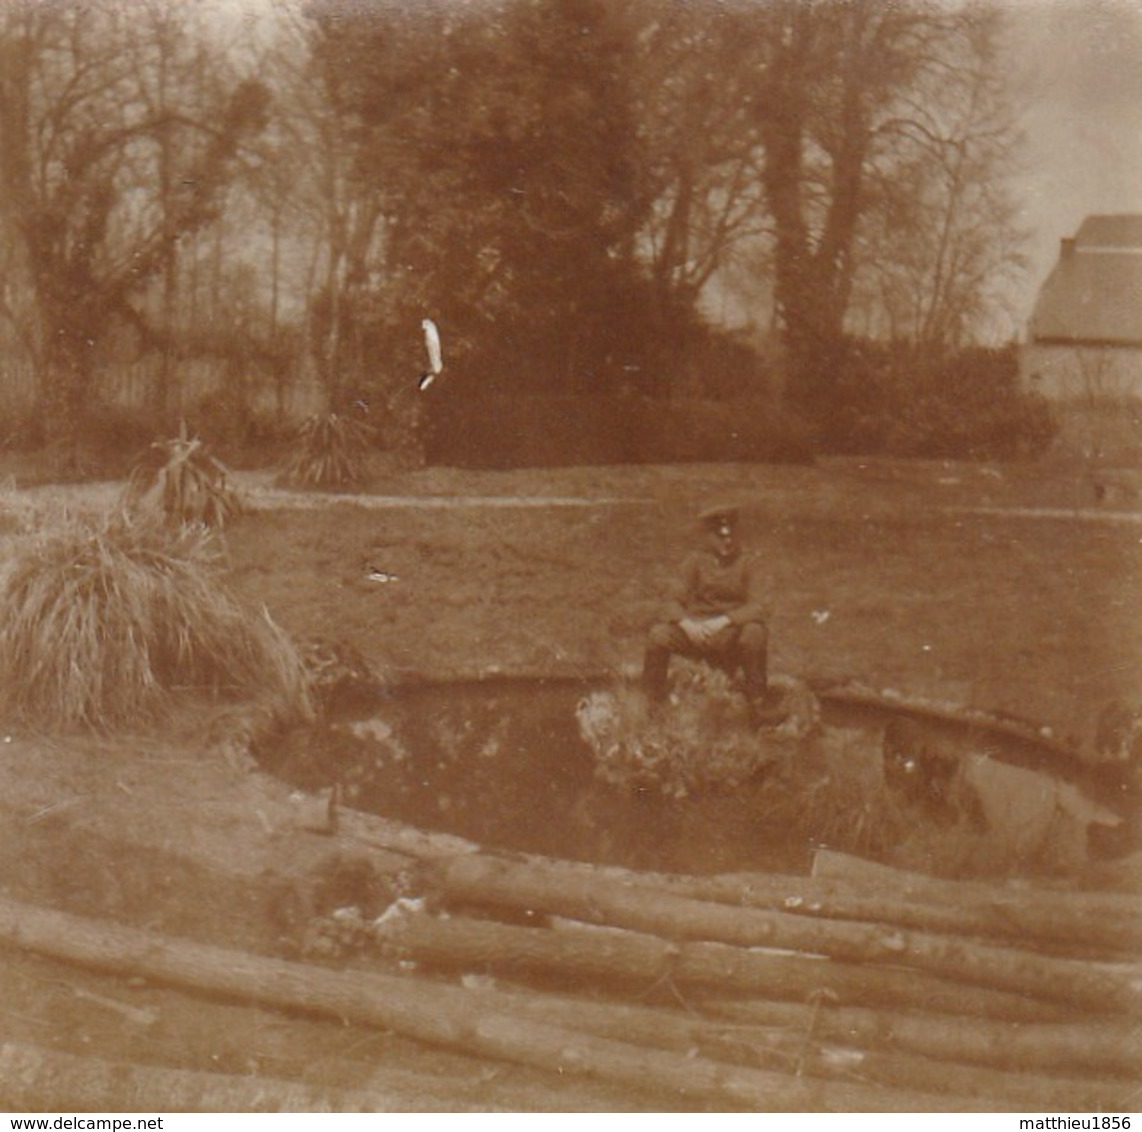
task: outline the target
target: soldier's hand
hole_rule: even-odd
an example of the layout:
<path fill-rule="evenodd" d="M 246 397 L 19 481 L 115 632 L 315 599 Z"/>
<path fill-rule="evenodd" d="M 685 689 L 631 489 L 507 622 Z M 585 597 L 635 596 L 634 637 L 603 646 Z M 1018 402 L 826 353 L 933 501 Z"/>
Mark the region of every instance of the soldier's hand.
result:
<path fill-rule="evenodd" d="M 688 618 L 680 622 L 680 626 L 692 642 L 698 646 L 705 646 L 723 629 L 731 623 L 729 618 L 723 615 L 717 617 L 704 619 Z"/>

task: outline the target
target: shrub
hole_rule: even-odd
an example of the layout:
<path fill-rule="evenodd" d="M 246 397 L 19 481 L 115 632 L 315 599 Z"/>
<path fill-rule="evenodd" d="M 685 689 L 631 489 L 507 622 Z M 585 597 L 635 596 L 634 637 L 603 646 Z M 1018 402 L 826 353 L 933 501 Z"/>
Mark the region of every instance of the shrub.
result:
<path fill-rule="evenodd" d="M 298 429 L 295 451 L 288 462 L 286 473 L 287 481 L 298 485 L 316 487 L 338 487 L 357 483 L 364 477 L 374 436 L 374 429 L 363 421 L 333 413 L 323 415 L 315 414 L 307 418 Z"/>
<path fill-rule="evenodd" d="M 888 452 L 907 456 L 1010 459 L 1014 457 L 1042 455 L 1057 433 L 1057 425 L 1049 403 L 1039 395 L 1019 392 L 1017 359 L 1013 350 L 975 349 L 961 352 L 921 377 L 904 400 L 903 409 L 887 436 Z"/>
<path fill-rule="evenodd" d="M 128 481 L 125 497 L 127 508 L 135 510 L 155 510 L 170 524 L 194 523 L 219 529 L 240 510 L 238 499 L 228 480 L 228 469 L 210 453 L 201 440 L 187 437 L 184 427 L 177 438 L 155 442 L 137 459 Z"/>
<path fill-rule="evenodd" d="M 825 393 L 829 401 L 817 415 L 824 446 L 833 451 L 928 458 L 1004 459 L 1040 455 L 1047 450 L 1059 428 L 1051 406 L 1042 396 L 1020 392 L 1015 349 L 973 348 L 945 358 L 915 350 L 853 343 L 839 364 Z"/>
<path fill-rule="evenodd" d="M 644 409 L 648 439 L 640 458 L 660 462 L 744 462 L 789 463 L 807 462 L 812 454 L 808 433 L 795 417 L 781 409 L 775 399 L 766 397 L 741 397 L 729 402 L 684 399 L 655 403 L 647 400 Z"/>
<path fill-rule="evenodd" d="M 249 404 L 253 395 L 239 385 L 224 387 L 200 396 L 187 411 L 186 419 L 192 432 L 203 439 L 209 448 L 231 467 L 263 467 L 280 457 L 292 441 L 296 430 L 292 424 L 286 424 L 274 411 Z"/>
<path fill-rule="evenodd" d="M 43 444 L 43 432 L 40 419 L 32 407 L 22 405 L 17 402 L 0 404 L 0 418 L 3 422 L 0 426 L 0 452 L 25 452 L 34 450 Z M 0 385 L 5 381 L 6 374 L 0 370 Z"/>
<path fill-rule="evenodd" d="M 703 790 L 735 788 L 783 756 L 781 742 L 763 741 L 749 723 L 747 702 L 725 673 L 703 664 L 679 660 L 673 666 L 671 703 L 660 712 L 650 714 L 643 692 L 629 685 L 590 694 L 576 709 L 580 732 L 594 752 L 596 776 L 608 784 L 630 790 L 651 789 L 677 799 Z"/>
<path fill-rule="evenodd" d="M 764 397 L 728 403 L 704 399 L 660 399 L 643 396 L 555 395 L 517 397 L 476 393 L 446 397 L 444 392 L 428 412 L 427 456 L 431 462 L 463 467 L 502 468 L 643 463 L 718 462 L 793 462 L 807 460 L 810 454 L 805 432 Z"/>
<path fill-rule="evenodd" d="M 0 405 L 0 451 L 18 453 L 27 458 L 20 481 L 25 484 L 64 483 L 123 479 L 129 475 L 134 454 L 155 439 L 157 432 L 142 411 L 119 406 L 93 397 L 83 403 L 81 435 L 66 439 L 59 434 L 58 422 L 41 408 L 14 404 Z"/>
<path fill-rule="evenodd" d="M 157 428 L 144 410 L 115 404 L 98 398 L 84 405 L 84 434 L 80 439 L 81 461 L 93 477 L 121 479 L 130 474 L 134 461 L 134 455 L 162 436 L 164 430 Z"/>
<path fill-rule="evenodd" d="M 245 611 L 220 583 L 212 536 L 205 529 L 185 526 L 173 532 L 153 522 L 137 522 L 122 514 L 109 518 L 56 520 L 53 530 L 19 541 L 3 592 L 0 637 L 0 698 L 7 709 L 37 726 L 56 727 L 123 725 L 155 713 L 176 690 L 266 698 L 281 716 L 309 713 L 305 668 L 293 643 L 265 612 L 255 615 Z"/>

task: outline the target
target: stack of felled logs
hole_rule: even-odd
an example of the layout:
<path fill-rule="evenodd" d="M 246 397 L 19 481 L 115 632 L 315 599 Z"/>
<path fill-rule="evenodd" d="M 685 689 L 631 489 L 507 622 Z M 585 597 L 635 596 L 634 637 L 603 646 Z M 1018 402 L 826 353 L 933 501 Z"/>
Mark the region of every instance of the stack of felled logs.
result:
<path fill-rule="evenodd" d="M 578 1075 L 630 1090 L 632 1106 L 778 1111 L 1127 1111 L 1136 1109 L 1142 1053 L 1142 965 L 1138 961 L 1142 914 L 1133 895 L 940 882 L 822 853 L 814 877 L 769 876 L 669 877 L 560 861 L 508 858 L 480 852 L 460 840 L 403 832 L 378 839 L 374 829 L 354 845 L 418 861 L 405 872 L 416 886 L 373 923 L 371 930 L 387 959 L 358 956 L 341 968 L 256 955 L 0 899 L 0 943 L 89 969 L 289 1011 L 332 1017 L 476 1056 L 546 1070 L 555 1081 Z M 0 1049 L 0 1064 L 17 1096 L 42 1094 L 46 1082 L 66 1080 L 83 1096 L 107 1097 L 112 1084 L 128 1081 L 134 1099 L 194 1089 L 204 1110 L 237 1103 L 353 1108 L 379 1103 L 375 1096 L 308 1094 L 295 1082 L 243 1081 L 144 1065 L 125 1066 L 7 1045 Z"/>
<path fill-rule="evenodd" d="M 1019 1109 L 1064 1107 L 1121 1110 L 1135 1108 L 1142 1058 L 1141 909 L 1133 896 L 940 881 L 821 852 L 813 878 L 772 876 L 670 877 L 561 862 L 509 859 L 476 853 L 435 859 L 421 869 L 427 909 L 388 918 L 380 931 L 389 950 L 430 970 L 492 975 L 496 1003 L 521 1019 L 521 1035 L 533 1021 L 700 1062 L 759 1070 L 792 1083 L 861 1089 L 873 1108 L 923 1107 Z"/>

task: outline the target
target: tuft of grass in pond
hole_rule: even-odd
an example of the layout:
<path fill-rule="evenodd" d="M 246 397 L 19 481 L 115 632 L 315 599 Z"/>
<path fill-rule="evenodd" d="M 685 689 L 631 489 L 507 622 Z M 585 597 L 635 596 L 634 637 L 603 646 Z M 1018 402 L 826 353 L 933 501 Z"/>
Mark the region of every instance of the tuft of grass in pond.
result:
<path fill-rule="evenodd" d="M 174 530 L 119 514 L 101 518 L 58 517 L 45 531 L 17 542 L 0 601 L 0 701 L 6 710 L 32 724 L 50 729 L 81 726 L 111 728 L 154 716 L 175 691 L 203 691 L 267 700 L 282 717 L 308 713 L 309 695 L 303 661 L 292 641 L 265 611 L 251 614 L 223 586 L 214 540 L 204 528 L 187 526 Z"/>
<path fill-rule="evenodd" d="M 789 781 L 768 799 L 774 819 L 802 831 L 811 844 L 884 860 L 917 832 L 917 815 L 909 812 L 889 789 L 884 779 L 877 735 L 864 730 L 827 727 L 812 739 L 813 748 L 807 759 L 803 755 Z"/>
<path fill-rule="evenodd" d="M 679 660 L 675 662 L 670 703 L 652 713 L 641 690 L 628 684 L 590 694 L 579 706 L 576 712 L 581 735 L 594 752 L 596 776 L 611 785 L 628 790 L 654 789 L 668 797 L 683 798 L 695 792 L 736 787 L 782 756 L 780 750 L 762 740 L 749 724 L 746 701 L 725 673 L 704 665 Z"/>

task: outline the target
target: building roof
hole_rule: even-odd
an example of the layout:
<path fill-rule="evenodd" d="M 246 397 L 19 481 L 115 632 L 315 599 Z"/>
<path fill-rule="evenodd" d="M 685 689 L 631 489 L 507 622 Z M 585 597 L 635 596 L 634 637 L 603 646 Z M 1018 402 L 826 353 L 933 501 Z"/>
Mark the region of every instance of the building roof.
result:
<path fill-rule="evenodd" d="M 1142 345 L 1142 214 L 1088 216 L 1073 239 L 1063 239 L 1059 259 L 1040 290 L 1029 324 L 1031 341 L 1084 344 Z"/>
<path fill-rule="evenodd" d="M 1142 252 L 1142 214 L 1113 214 L 1111 215 L 1093 215 L 1085 218 L 1075 237 L 1075 244 L 1080 249 L 1098 248 L 1125 249 L 1136 249 Z"/>

